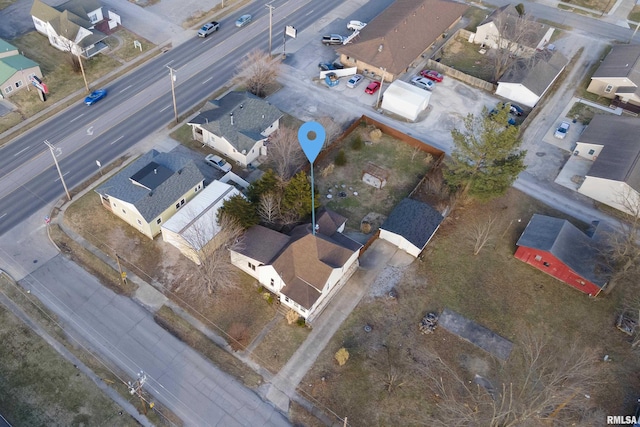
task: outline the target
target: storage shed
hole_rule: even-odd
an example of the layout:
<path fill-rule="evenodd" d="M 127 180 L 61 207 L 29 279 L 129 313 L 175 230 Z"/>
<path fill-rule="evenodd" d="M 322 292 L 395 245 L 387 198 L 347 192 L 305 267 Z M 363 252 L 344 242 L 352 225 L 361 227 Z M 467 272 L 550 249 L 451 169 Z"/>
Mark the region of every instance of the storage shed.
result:
<path fill-rule="evenodd" d="M 415 121 L 420 113 L 428 107 L 431 94 L 431 92 L 422 89 L 400 80 L 396 80 L 388 87 L 384 93 L 381 108 L 386 111 L 400 116 L 410 120 Z"/>
<path fill-rule="evenodd" d="M 383 188 L 386 184 L 390 174 L 388 170 L 385 169 L 370 162 L 368 162 L 363 171 L 362 180 L 365 183 L 379 189 Z"/>

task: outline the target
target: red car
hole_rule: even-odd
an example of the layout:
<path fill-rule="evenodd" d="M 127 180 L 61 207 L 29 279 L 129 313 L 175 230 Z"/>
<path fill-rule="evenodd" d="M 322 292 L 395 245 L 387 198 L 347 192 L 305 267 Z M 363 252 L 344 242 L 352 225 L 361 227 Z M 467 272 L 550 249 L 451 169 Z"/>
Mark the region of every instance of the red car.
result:
<path fill-rule="evenodd" d="M 373 94 L 379 90 L 381 86 L 381 83 L 377 81 L 373 81 L 366 87 L 365 92 L 365 93 L 369 94 Z"/>
<path fill-rule="evenodd" d="M 443 75 L 433 70 L 422 70 L 420 73 L 421 76 L 427 78 L 436 82 L 442 82 L 444 77 Z"/>

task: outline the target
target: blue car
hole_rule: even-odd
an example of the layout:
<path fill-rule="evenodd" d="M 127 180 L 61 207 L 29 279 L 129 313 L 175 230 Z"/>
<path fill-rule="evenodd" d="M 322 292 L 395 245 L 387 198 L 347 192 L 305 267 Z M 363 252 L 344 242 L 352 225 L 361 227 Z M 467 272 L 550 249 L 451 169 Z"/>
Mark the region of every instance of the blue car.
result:
<path fill-rule="evenodd" d="M 84 101 L 86 105 L 92 105 L 97 102 L 103 98 L 107 95 L 107 90 L 105 89 L 100 89 L 94 91 L 89 95 L 86 97 Z"/>

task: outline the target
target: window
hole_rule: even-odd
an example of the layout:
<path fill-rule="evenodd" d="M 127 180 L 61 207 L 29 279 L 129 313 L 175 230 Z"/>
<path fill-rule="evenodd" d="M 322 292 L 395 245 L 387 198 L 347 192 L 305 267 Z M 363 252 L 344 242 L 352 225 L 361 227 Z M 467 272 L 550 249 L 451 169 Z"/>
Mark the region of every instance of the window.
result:
<path fill-rule="evenodd" d="M 604 90 L 605 93 L 610 93 L 612 91 L 613 87 L 613 85 L 609 84 L 608 84 Z"/>
<path fill-rule="evenodd" d="M 290 299 L 289 298 L 285 296 L 285 300 L 286 302 L 290 302 Z"/>
<path fill-rule="evenodd" d="M 549 267 L 551 265 L 547 262 L 545 262 L 542 264 L 546 267 Z"/>
<path fill-rule="evenodd" d="M 248 262 L 248 267 L 253 270 L 255 271 L 256 270 L 256 266 L 250 262 Z"/>
<path fill-rule="evenodd" d="M 124 209 L 122 209 L 122 213 L 125 214 L 126 214 L 126 210 Z"/>
<path fill-rule="evenodd" d="M 97 20 L 97 15 L 95 14 L 91 14 L 93 15 L 89 15 L 89 18 L 92 23 L 95 23 Z"/>
<path fill-rule="evenodd" d="M 142 221 L 139 219 L 137 219 L 137 221 L 138 225 L 142 225 Z"/>
<path fill-rule="evenodd" d="M 12 92 L 13 91 L 13 87 L 11 86 L 6 86 L 4 90 L 7 94 Z"/>
<path fill-rule="evenodd" d="M 590 149 L 588 152 L 589 155 L 593 155 L 595 152 L 595 150 L 594 149 Z"/>
<path fill-rule="evenodd" d="M 180 209 L 180 207 L 181 207 L 185 204 L 185 200 L 183 199 L 178 203 L 177 203 L 175 207 L 177 208 L 175 209 Z"/>
<path fill-rule="evenodd" d="M 273 278 L 271 278 L 270 283 L 271 287 L 274 287 L 275 286 L 275 282 Z"/>
<path fill-rule="evenodd" d="M 156 224 L 161 224 L 162 220 L 162 218 L 158 218 L 156 222 L 158 223 Z"/>
<path fill-rule="evenodd" d="M 538 262 L 542 260 L 542 259 L 541 255 L 536 255 L 535 257 L 535 261 L 539 261 Z"/>
<path fill-rule="evenodd" d="M 15 83 L 16 88 L 19 88 L 23 86 L 23 84 L 22 80 L 20 80 Z"/>

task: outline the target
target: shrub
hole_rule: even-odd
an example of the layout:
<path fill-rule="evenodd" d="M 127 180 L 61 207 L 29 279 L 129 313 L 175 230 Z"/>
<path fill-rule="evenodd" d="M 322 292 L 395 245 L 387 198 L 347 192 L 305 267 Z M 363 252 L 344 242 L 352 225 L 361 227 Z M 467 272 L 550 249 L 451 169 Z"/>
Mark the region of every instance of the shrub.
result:
<path fill-rule="evenodd" d="M 349 354 L 348 350 L 343 347 L 344 348 L 340 348 L 335 354 L 334 357 L 339 365 L 339 366 L 343 366 L 347 362 L 349 358 Z"/>
<path fill-rule="evenodd" d="M 374 141 L 378 141 L 381 139 L 382 135 L 382 131 L 379 129 L 375 129 L 370 132 L 370 138 Z"/>
<path fill-rule="evenodd" d="M 291 309 L 287 312 L 285 317 L 288 324 L 291 325 L 299 320 L 300 316 L 299 317 L 298 313 Z"/>
<path fill-rule="evenodd" d="M 364 145 L 362 137 L 360 134 L 357 134 L 353 139 L 351 145 L 351 147 L 352 149 L 357 151 L 362 149 Z"/>
<path fill-rule="evenodd" d="M 243 350 L 249 344 L 249 340 L 250 336 L 248 328 L 245 324 L 239 323 L 233 323 L 230 327 L 228 333 L 231 339 L 229 343 L 231 347 L 234 351 Z"/>
<path fill-rule="evenodd" d="M 340 150 L 337 155 L 334 162 L 336 166 L 344 166 L 347 162 L 346 154 L 345 154 L 344 150 Z"/>
<path fill-rule="evenodd" d="M 333 164 L 329 164 L 329 165 L 322 169 L 321 172 L 321 176 L 325 178 L 330 175 L 333 171 L 335 167 L 335 165 Z"/>
<path fill-rule="evenodd" d="M 272 305 L 274 301 L 273 296 L 273 294 L 267 291 L 266 291 L 262 293 L 264 300 L 270 305 Z"/>
<path fill-rule="evenodd" d="M 365 221 L 364 220 L 361 224 L 361 232 L 365 234 L 367 234 L 371 232 L 371 225 L 369 222 Z"/>
<path fill-rule="evenodd" d="M 297 325 L 301 327 L 305 326 L 306 325 L 306 321 L 303 317 L 299 317 L 296 322 Z"/>

